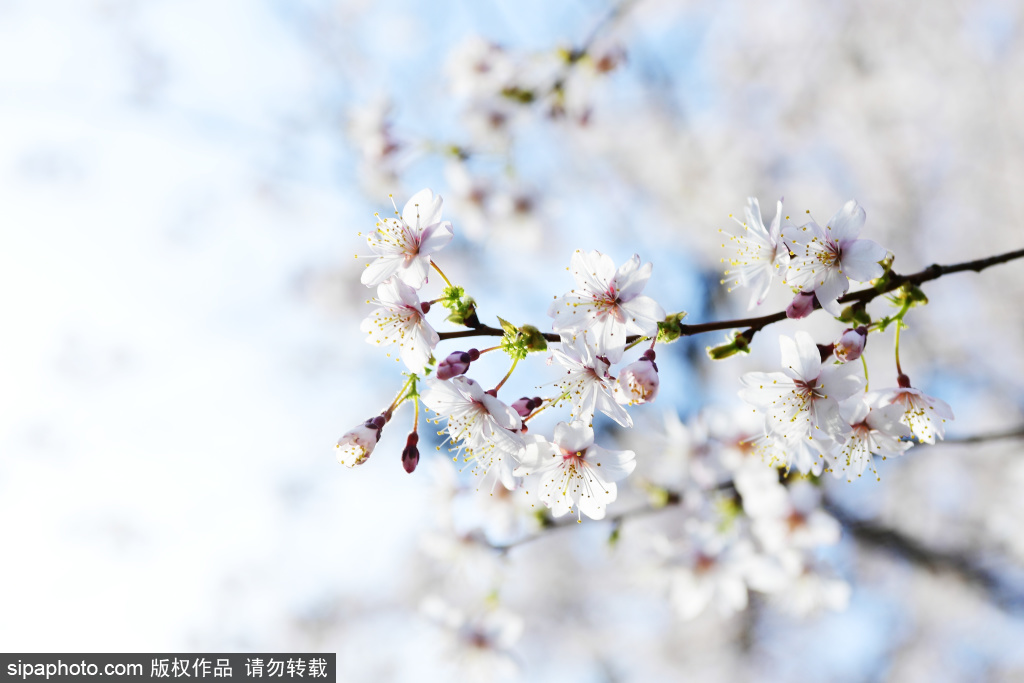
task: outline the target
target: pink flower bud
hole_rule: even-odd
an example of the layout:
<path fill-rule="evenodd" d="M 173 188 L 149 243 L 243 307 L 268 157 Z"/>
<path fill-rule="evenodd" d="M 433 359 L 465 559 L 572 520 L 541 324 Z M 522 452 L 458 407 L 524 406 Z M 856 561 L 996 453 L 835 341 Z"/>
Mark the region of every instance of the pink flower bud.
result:
<path fill-rule="evenodd" d="M 476 349 L 471 349 L 470 352 L 462 352 L 458 351 L 450 354 L 438 365 L 436 372 L 436 377 L 442 380 L 446 380 L 456 376 L 465 374 L 468 370 L 472 361 L 475 360 L 472 353 Z M 476 352 L 476 357 L 479 358 L 479 352 Z"/>
<path fill-rule="evenodd" d="M 417 432 L 411 432 L 408 437 L 406 446 L 402 452 L 402 464 L 406 472 L 411 474 L 417 467 L 419 460 L 419 454 L 417 446 L 419 438 Z"/>
<path fill-rule="evenodd" d="M 660 382 L 656 365 L 652 360 L 643 358 L 626 366 L 621 370 L 614 390 L 616 401 L 621 404 L 630 405 L 652 402 L 656 397 Z"/>
<path fill-rule="evenodd" d="M 531 414 L 533 410 L 540 406 L 544 401 L 538 397 L 531 398 L 527 397 L 523 397 L 515 402 L 510 406 L 520 415 L 521 418 L 526 418 Z"/>
<path fill-rule="evenodd" d="M 801 292 L 797 293 L 792 302 L 787 306 L 786 311 L 787 318 L 792 319 L 800 319 L 808 316 L 814 309 L 815 297 L 813 292 Z"/>
<path fill-rule="evenodd" d="M 854 361 L 861 357 L 867 341 L 867 330 L 863 325 L 855 329 L 847 329 L 834 344 L 834 352 L 836 359 L 842 362 Z"/>

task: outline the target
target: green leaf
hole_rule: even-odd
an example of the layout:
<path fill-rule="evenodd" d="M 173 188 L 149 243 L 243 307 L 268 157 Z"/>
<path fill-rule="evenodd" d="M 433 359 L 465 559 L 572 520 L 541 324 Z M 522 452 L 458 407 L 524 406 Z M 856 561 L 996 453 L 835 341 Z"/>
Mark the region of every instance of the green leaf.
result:
<path fill-rule="evenodd" d="M 498 317 L 499 322 L 502 328 L 507 335 L 515 335 L 518 331 L 516 327 L 507 321 L 500 317 Z"/>

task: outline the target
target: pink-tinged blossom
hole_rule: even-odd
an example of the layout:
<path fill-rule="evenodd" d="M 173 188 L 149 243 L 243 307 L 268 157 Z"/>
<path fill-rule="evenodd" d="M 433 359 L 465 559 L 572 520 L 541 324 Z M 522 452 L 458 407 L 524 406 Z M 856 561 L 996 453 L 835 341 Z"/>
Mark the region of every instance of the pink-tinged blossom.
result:
<path fill-rule="evenodd" d="M 417 193 L 405 204 L 401 217 L 391 218 L 378 218 L 375 231 L 368 236 L 367 241 L 377 258 L 366 266 L 361 277 L 361 282 L 368 287 L 376 286 L 395 276 L 413 288 L 418 289 L 426 282 L 432 256 L 451 241 L 453 235 L 451 222 L 441 222 L 442 198 L 426 188 Z"/>
<path fill-rule="evenodd" d="M 553 301 L 547 314 L 554 319 L 553 329 L 563 334 L 578 335 L 585 332 L 596 355 L 604 356 L 614 363 L 621 359 L 628 333 L 654 336 L 658 329 L 658 322 L 665 318 L 665 311 L 652 299 L 641 294 L 651 274 L 652 263 L 641 265 L 639 256 L 635 255 L 617 270 L 611 257 L 596 251 L 584 252 L 577 250 L 571 259 L 571 269 L 578 287 Z"/>
<path fill-rule="evenodd" d="M 730 234 L 730 239 L 736 247 L 737 251 L 736 255 L 728 259 L 730 269 L 725 271 L 728 280 L 733 280 L 733 284 L 751 288 L 750 309 L 762 303 L 766 298 L 774 277 L 784 277 L 790 259 L 789 250 L 782 240 L 782 199 L 778 201 L 776 214 L 769 228 L 764 227 L 758 200 L 754 198 L 748 198 L 748 204 L 744 211 L 745 221 L 735 220 L 743 230 L 737 234 Z"/>
<path fill-rule="evenodd" d="M 780 343 L 783 372 L 766 373 L 754 372 L 745 374 L 742 379 L 745 388 L 740 391 L 741 398 L 766 415 L 768 432 L 786 442 L 786 449 L 802 442 L 827 441 L 843 442 L 850 428 L 840 413 L 839 402 L 846 399 L 864 387 L 865 381 L 857 364 L 831 364 L 823 366 L 819 350 L 809 334 L 799 331 L 794 338 L 780 337 Z"/>
<path fill-rule="evenodd" d="M 528 436 L 520 465 L 514 473 L 521 476 L 536 474 L 542 475 L 539 487 L 539 497 L 551 510 L 552 516 L 559 517 L 571 512 L 575 506 L 579 518 L 584 514 L 593 519 L 604 519 L 607 504 L 614 501 L 617 496 L 616 482 L 625 478 L 636 468 L 635 455 L 632 451 L 610 451 L 594 444 L 594 433 L 592 428 L 580 421 L 569 424 L 562 422 L 554 428 L 554 443 L 539 436 Z"/>
<path fill-rule="evenodd" d="M 832 315 L 840 316 L 841 310 L 837 300 L 848 291 L 850 280 L 865 282 L 881 276 L 885 271 L 880 263 L 887 255 L 886 249 L 873 241 L 857 239 L 866 219 L 865 211 L 854 200 L 850 200 L 833 216 L 824 229 L 813 221 L 800 228 L 792 229 L 789 236 L 797 257 L 790 262 L 786 278 L 789 285 L 808 291 L 813 289 L 821 306 Z"/>
<path fill-rule="evenodd" d="M 522 428 L 522 420 L 515 411 L 490 394 L 485 392 L 477 382 L 464 376 L 459 376 L 447 381 L 429 378 L 425 382 L 427 388 L 422 394 L 421 399 L 426 406 L 447 420 L 447 430 L 450 442 L 466 454 L 464 459 L 485 475 L 492 473 L 508 489 L 516 488 L 516 482 L 512 472 L 516 465 L 515 460 L 522 446 L 522 436 L 515 431 Z"/>
<path fill-rule="evenodd" d="M 838 340 L 833 345 L 835 358 L 841 362 L 847 362 L 856 360 L 860 358 L 864 350 L 868 336 L 867 328 L 863 326 L 859 326 L 858 328 L 845 330 Z"/>
<path fill-rule="evenodd" d="M 878 455 L 883 458 L 902 455 L 913 443 L 901 440 L 911 436 L 911 430 L 900 422 L 904 409 L 897 404 L 871 408 L 861 393 L 852 397 L 841 406 L 845 417 L 852 427 L 845 444 L 834 446 L 829 456 L 832 472 L 837 477 L 845 473 L 849 481 L 862 475 L 866 468 L 878 473 L 873 464 L 873 456 Z"/>
<path fill-rule="evenodd" d="M 657 366 L 654 360 L 654 351 L 647 351 L 641 359 L 624 367 L 620 372 L 614 388 L 614 395 L 618 403 L 631 406 L 637 404 L 653 402 L 657 395 L 660 383 Z"/>
<path fill-rule="evenodd" d="M 366 342 L 382 346 L 399 344 L 399 355 L 411 372 L 422 373 L 431 355 L 432 351 L 439 341 L 439 335 L 425 319 L 422 305 L 415 290 L 401 280 L 393 279 L 378 285 L 377 299 L 370 302 L 379 305 L 361 324 L 360 330 L 369 335 Z"/>
<path fill-rule="evenodd" d="M 379 440 L 385 421 L 384 417 L 378 416 L 351 430 L 342 436 L 336 444 L 336 456 L 339 463 L 351 467 L 361 464 L 367 460 Z"/>
<path fill-rule="evenodd" d="M 555 383 L 568 397 L 572 405 L 571 419 L 591 423 L 595 414 L 599 410 L 607 415 L 624 427 L 632 427 L 632 420 L 627 412 L 615 399 L 614 393 L 615 381 L 608 373 L 610 364 L 606 358 L 595 356 L 592 347 L 586 343 L 586 333 L 574 338 L 563 337 L 561 348 L 554 351 L 552 356 L 566 371 Z"/>
<path fill-rule="evenodd" d="M 909 386 L 909 379 L 899 382 L 908 386 L 869 392 L 869 399 L 872 406 L 896 405 L 900 408 L 900 422 L 908 427 L 916 438 L 925 443 L 934 444 L 937 436 L 940 440 L 944 437 L 946 420 L 954 420 L 953 413 L 949 405 L 942 400 L 926 395 L 921 391 Z"/>

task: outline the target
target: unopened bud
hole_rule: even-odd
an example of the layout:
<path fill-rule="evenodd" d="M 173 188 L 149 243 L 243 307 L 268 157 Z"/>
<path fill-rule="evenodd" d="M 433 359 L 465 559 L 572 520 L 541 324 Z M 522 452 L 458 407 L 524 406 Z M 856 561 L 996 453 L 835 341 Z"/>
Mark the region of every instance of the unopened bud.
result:
<path fill-rule="evenodd" d="M 749 344 L 750 340 L 745 333 L 736 332 L 730 341 L 715 347 L 706 347 L 706 351 L 712 360 L 723 360 L 739 353 L 749 353 L 750 349 Z M 753 331 L 748 331 L 752 339 Z"/>
<path fill-rule="evenodd" d="M 791 303 L 787 306 L 786 311 L 787 318 L 792 319 L 800 319 L 808 316 L 814 309 L 815 297 L 813 292 L 798 292 L 795 296 Z"/>
<path fill-rule="evenodd" d="M 442 380 L 446 380 L 456 376 L 465 374 L 468 370 L 472 361 L 475 360 L 473 351 L 478 359 L 480 353 L 475 349 L 471 349 L 470 352 L 457 351 L 450 354 L 438 365 L 436 372 L 436 377 Z"/>
<path fill-rule="evenodd" d="M 402 450 L 402 463 L 403 467 L 407 473 L 411 473 L 415 470 L 419 460 L 419 454 L 417 446 L 419 438 L 417 432 L 413 432 L 408 435 L 406 447 Z"/>
<path fill-rule="evenodd" d="M 614 396 L 619 404 L 629 405 L 652 402 L 657 396 L 660 381 L 656 365 L 651 359 L 643 358 L 624 367 L 619 374 L 614 391 Z"/>
<path fill-rule="evenodd" d="M 542 332 L 537 327 L 530 325 L 523 325 L 519 330 L 525 347 L 528 352 L 541 352 L 547 350 L 547 342 Z"/>
<path fill-rule="evenodd" d="M 527 397 L 523 397 L 512 403 L 511 408 L 517 412 L 521 418 L 528 417 L 532 410 L 532 399 Z"/>
<path fill-rule="evenodd" d="M 853 361 L 860 358 L 866 345 L 867 337 L 868 336 L 866 327 L 860 326 L 854 329 L 847 329 L 834 344 L 834 352 L 837 360 L 841 362 Z"/>
<path fill-rule="evenodd" d="M 542 405 L 543 401 L 540 397 L 528 398 L 530 397 L 523 397 L 515 402 L 510 406 L 523 418 L 528 417 L 534 410 Z"/>
<path fill-rule="evenodd" d="M 657 341 L 661 343 L 669 343 L 679 339 L 682 334 L 682 320 L 687 314 L 684 312 L 668 315 L 664 320 L 658 323 Z"/>

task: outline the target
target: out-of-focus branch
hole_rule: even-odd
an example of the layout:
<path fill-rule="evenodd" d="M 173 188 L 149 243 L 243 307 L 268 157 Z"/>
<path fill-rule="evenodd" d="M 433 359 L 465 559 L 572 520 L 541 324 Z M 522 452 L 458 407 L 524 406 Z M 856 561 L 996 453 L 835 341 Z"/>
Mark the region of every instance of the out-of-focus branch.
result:
<path fill-rule="evenodd" d="M 823 505 L 824 509 L 838 521 L 852 536 L 859 543 L 867 547 L 879 549 L 901 557 L 916 566 L 933 572 L 952 574 L 965 583 L 981 589 L 994 603 L 1007 610 L 1018 611 L 1024 609 L 1024 594 L 1021 587 L 1012 587 L 996 573 L 962 550 L 943 550 L 932 548 L 905 533 L 871 520 L 857 519 L 834 503 L 826 500 Z"/>
<path fill-rule="evenodd" d="M 938 442 L 934 445 L 949 444 L 971 444 L 1002 440 L 1024 438 L 1024 426 L 1020 426 L 1012 429 L 984 434 L 961 437 L 951 437 Z"/>
<path fill-rule="evenodd" d="M 950 274 L 968 271 L 980 272 L 992 266 L 1004 263 L 1024 257 L 1024 248 L 982 259 L 957 264 L 945 265 L 934 264 L 923 270 L 909 275 L 902 275 L 890 272 L 884 286 L 870 288 L 846 294 L 838 300 L 841 305 L 865 304 L 884 294 L 895 290 L 906 284 L 919 285 Z M 744 335 L 750 340 L 754 334 L 770 324 L 786 319 L 786 311 L 780 311 L 766 316 L 737 319 L 680 326 L 681 336 L 692 336 L 709 332 L 745 328 Z M 470 329 L 453 332 L 443 332 L 439 334 L 441 340 L 480 336 L 503 336 L 505 332 L 501 329 L 479 324 Z M 560 340 L 559 335 L 552 333 L 544 333 L 545 340 L 556 342 Z M 638 340 L 638 335 L 632 335 L 627 338 L 627 344 Z M 815 301 L 814 309 L 820 308 L 819 302 Z"/>
<path fill-rule="evenodd" d="M 935 549 L 900 531 L 874 521 L 858 519 L 826 498 L 822 507 L 839 522 L 855 540 L 863 545 L 892 553 L 925 570 L 952 574 L 964 582 L 980 589 L 996 604 L 1004 609 L 1017 612 L 1024 609 L 1024 587 L 1014 587 L 965 551 L 956 551 Z M 667 491 L 659 503 L 627 510 L 609 517 L 605 521 L 610 523 L 610 535 L 617 535 L 625 520 L 651 514 L 677 506 L 683 501 L 680 493 Z M 569 517 L 556 519 L 545 514 L 541 519 L 542 530 L 517 540 L 503 544 L 493 544 L 481 538 L 481 542 L 503 553 L 547 536 L 552 531 L 578 526 L 578 521 Z M 1024 426 L 1014 429 L 946 440 L 953 443 L 982 443 L 1011 438 L 1024 438 Z M 725 481 L 717 487 L 721 490 L 734 489 L 733 481 Z"/>

